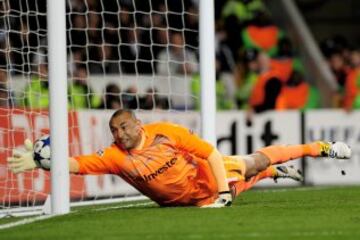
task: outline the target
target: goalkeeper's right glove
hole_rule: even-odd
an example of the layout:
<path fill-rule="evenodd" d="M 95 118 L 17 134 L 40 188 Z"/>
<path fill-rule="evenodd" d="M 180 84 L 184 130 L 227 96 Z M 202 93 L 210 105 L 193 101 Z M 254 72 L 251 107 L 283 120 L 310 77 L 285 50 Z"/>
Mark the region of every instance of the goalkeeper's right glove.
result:
<path fill-rule="evenodd" d="M 231 206 L 232 202 L 232 196 L 230 191 L 222 191 L 224 192 L 219 192 L 219 196 L 218 197 L 215 201 L 214 203 L 207 205 L 201 207 L 203 208 L 219 208 Z"/>
<path fill-rule="evenodd" d="M 34 169 L 38 167 L 35 162 L 33 158 L 33 144 L 31 140 L 27 139 L 24 141 L 25 151 L 21 151 L 16 149 L 14 149 L 11 157 L 7 158 L 7 162 L 10 169 L 15 174 L 24 172 L 25 171 Z"/>

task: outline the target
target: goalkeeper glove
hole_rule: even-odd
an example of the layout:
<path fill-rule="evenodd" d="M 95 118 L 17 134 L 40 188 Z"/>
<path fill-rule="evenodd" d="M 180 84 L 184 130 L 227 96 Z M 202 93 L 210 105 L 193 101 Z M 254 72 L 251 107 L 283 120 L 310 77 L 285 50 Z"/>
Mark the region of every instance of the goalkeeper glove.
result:
<path fill-rule="evenodd" d="M 20 151 L 16 149 L 14 149 L 11 157 L 7 158 L 8 165 L 11 171 L 16 174 L 21 173 L 25 171 L 34 169 L 38 167 L 35 162 L 33 158 L 33 144 L 31 140 L 27 139 L 24 141 L 25 151 Z"/>
<path fill-rule="evenodd" d="M 232 196 L 230 191 L 222 191 L 224 192 L 219 192 L 219 196 L 218 197 L 215 201 L 214 203 L 207 205 L 201 207 L 205 208 L 219 208 L 231 206 L 232 202 Z"/>

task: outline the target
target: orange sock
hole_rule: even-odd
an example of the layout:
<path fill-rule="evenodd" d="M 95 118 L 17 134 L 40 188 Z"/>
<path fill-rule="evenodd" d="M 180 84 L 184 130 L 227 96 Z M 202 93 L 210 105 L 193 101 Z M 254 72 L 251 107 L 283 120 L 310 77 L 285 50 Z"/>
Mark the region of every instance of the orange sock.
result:
<path fill-rule="evenodd" d="M 271 163 L 272 164 L 276 164 L 285 162 L 293 159 L 300 158 L 306 156 L 310 156 L 315 157 L 319 156 L 321 151 L 321 147 L 319 143 L 317 142 L 313 142 L 313 143 L 297 145 L 276 145 L 263 148 L 257 151 L 262 153 L 270 159 Z"/>
<path fill-rule="evenodd" d="M 249 179 L 244 183 L 245 185 L 243 191 L 245 191 L 249 189 L 253 186 L 259 181 L 265 178 L 271 177 L 275 176 L 276 172 L 276 170 L 274 166 L 269 166 L 268 168 L 254 176 Z"/>
<path fill-rule="evenodd" d="M 270 166 L 264 170 L 256 175 L 257 176 L 260 178 L 257 180 L 261 180 L 262 179 L 276 176 L 277 171 L 275 166 Z"/>
<path fill-rule="evenodd" d="M 245 191 L 249 189 L 262 179 L 270 177 L 274 177 L 276 173 L 276 168 L 273 166 L 269 166 L 268 168 L 256 175 L 252 177 L 246 181 L 240 181 L 235 183 L 234 186 L 236 190 L 235 189 L 235 194 L 236 196 Z"/>

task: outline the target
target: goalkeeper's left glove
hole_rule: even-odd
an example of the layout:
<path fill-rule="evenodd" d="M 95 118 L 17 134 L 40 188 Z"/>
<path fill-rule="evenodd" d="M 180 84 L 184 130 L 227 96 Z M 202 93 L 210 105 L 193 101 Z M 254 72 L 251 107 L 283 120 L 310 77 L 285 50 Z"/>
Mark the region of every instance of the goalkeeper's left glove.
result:
<path fill-rule="evenodd" d="M 11 157 L 7 158 L 8 165 L 11 171 L 16 174 L 19 173 L 37 168 L 37 166 L 33 158 L 33 144 L 30 139 L 26 139 L 24 143 L 25 149 L 25 151 L 20 151 L 16 149 L 14 149 Z"/>
<path fill-rule="evenodd" d="M 215 201 L 214 203 L 207 205 L 201 206 L 204 208 L 219 208 L 231 206 L 232 202 L 232 196 L 230 191 L 222 191 L 224 192 L 219 192 L 219 196 L 218 197 Z"/>

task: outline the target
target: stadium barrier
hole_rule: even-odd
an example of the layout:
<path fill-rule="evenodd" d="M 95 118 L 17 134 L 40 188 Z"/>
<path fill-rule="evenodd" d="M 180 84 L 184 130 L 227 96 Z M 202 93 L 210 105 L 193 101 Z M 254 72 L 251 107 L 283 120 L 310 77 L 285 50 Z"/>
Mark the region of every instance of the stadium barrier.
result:
<path fill-rule="evenodd" d="M 135 87 L 137 91 L 136 95 L 140 97 L 146 94 L 148 89 L 155 88 L 160 96 L 168 96 L 171 101 L 175 109 L 183 109 L 187 107 L 189 108 L 194 105 L 194 98 L 198 98 L 192 94 L 191 87 L 192 76 L 180 75 L 163 76 L 159 75 L 147 75 L 143 74 L 139 75 L 120 75 L 116 74 L 100 75 L 93 74 L 88 76 L 87 83 L 97 96 L 103 96 L 106 86 L 113 84 L 117 85 L 125 95 L 126 90 L 132 87 Z M 19 100 L 23 100 L 25 91 L 27 85 L 31 81 L 31 77 L 27 77 L 20 75 L 13 75 L 9 82 L 14 95 Z M 234 85 L 233 75 L 228 73 L 220 74 L 226 90 L 228 99 L 233 99 L 235 94 L 236 87 Z M 73 80 L 70 78 L 68 80 L 70 84 Z M 17 101 L 15 104 L 19 104 Z"/>

